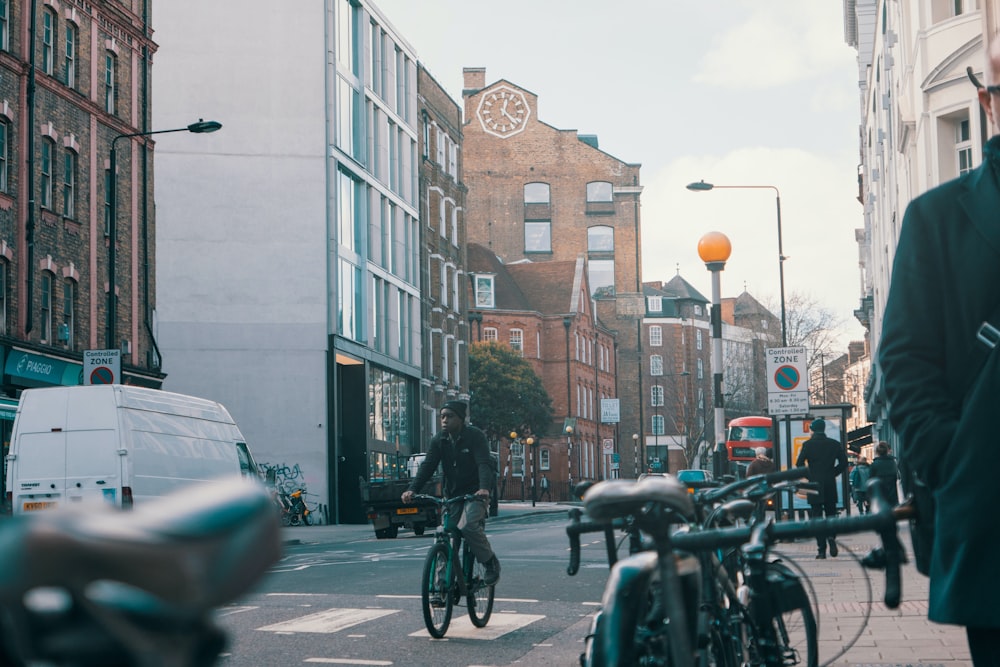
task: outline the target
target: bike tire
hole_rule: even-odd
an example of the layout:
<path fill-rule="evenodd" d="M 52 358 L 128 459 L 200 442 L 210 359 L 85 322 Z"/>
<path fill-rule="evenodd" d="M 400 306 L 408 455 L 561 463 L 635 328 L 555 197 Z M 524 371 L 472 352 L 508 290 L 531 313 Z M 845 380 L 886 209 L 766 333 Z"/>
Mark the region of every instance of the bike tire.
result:
<path fill-rule="evenodd" d="M 765 628 L 757 628 L 757 639 L 776 641 L 784 664 L 793 664 L 805 667 L 818 667 L 818 632 L 815 614 L 810 599 L 797 576 L 786 566 L 780 563 L 774 562 L 768 564 L 769 578 L 776 591 L 772 603 L 778 611 Z"/>
<path fill-rule="evenodd" d="M 466 575 L 466 581 L 468 582 L 467 605 L 468 614 L 473 625 L 478 628 L 485 627 L 489 621 L 492 614 L 494 603 L 495 585 L 485 585 L 485 565 L 477 561 L 467 545 L 463 548 L 463 571 Z"/>
<path fill-rule="evenodd" d="M 450 555 L 450 549 L 446 544 L 437 543 L 431 547 L 425 561 L 421 582 L 421 595 L 423 615 L 426 628 L 432 637 L 438 639 L 443 638 L 448 628 L 452 617 L 454 601 L 452 591 L 455 581 L 449 582 L 441 581 L 445 576 Z M 440 601 L 439 605 L 431 604 L 435 594 Z M 453 570 L 452 579 L 457 574 Z"/>

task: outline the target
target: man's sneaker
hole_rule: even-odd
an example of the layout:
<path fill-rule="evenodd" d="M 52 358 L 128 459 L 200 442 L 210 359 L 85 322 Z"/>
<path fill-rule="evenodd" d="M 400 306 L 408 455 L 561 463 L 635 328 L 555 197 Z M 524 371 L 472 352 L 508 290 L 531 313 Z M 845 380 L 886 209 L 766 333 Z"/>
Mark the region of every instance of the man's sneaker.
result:
<path fill-rule="evenodd" d="M 495 556 L 485 564 L 484 583 L 489 586 L 495 585 L 498 581 L 500 577 L 501 567 L 497 557 Z"/>
<path fill-rule="evenodd" d="M 818 559 L 826 559 L 826 553 L 824 552 L 819 552 L 816 556 L 815 558 Z"/>
<path fill-rule="evenodd" d="M 837 557 L 839 553 L 839 549 L 835 539 L 830 537 L 829 542 L 829 552 L 832 557 Z"/>
<path fill-rule="evenodd" d="M 439 608 L 444 607 L 445 605 L 444 601 L 439 593 L 435 592 L 430 597 L 430 604 L 432 607 Z"/>

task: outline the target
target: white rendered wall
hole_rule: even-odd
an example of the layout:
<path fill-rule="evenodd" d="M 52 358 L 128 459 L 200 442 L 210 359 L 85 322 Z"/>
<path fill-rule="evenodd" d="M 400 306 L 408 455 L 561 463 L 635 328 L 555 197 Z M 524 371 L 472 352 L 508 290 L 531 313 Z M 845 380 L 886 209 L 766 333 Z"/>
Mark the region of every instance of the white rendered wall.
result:
<path fill-rule="evenodd" d="M 326 252 L 327 248 L 324 0 L 279 3 L 268 0 L 159 0 L 153 3 L 152 24 L 159 49 L 153 63 L 153 130 L 182 127 L 201 118 L 222 122 L 223 130 L 206 136 L 183 133 L 159 135 L 155 155 L 156 245 L 156 339 L 163 355 L 164 389 L 217 399 L 231 411 L 259 462 L 300 467 L 312 502 L 328 503 L 326 391 L 327 305 Z"/>

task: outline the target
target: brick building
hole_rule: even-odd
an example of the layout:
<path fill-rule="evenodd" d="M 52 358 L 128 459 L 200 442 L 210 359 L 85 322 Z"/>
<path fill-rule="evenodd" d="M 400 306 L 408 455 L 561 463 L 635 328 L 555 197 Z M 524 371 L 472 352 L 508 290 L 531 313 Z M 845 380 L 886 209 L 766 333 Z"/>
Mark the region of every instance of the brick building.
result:
<path fill-rule="evenodd" d="M 96 0 L 0 1 L 0 365 L 2 369 L 0 419 L 6 447 L 18 395 L 26 387 L 81 383 L 83 350 L 106 348 L 108 341 L 122 352 L 122 381 L 159 388 L 163 376 L 150 322 L 155 306 L 155 224 L 152 185 L 153 139 L 147 136 L 125 137 L 149 132 L 151 59 L 156 49 L 144 3 Z M 113 322 L 108 317 L 109 258 L 116 255 L 113 285 L 117 301 Z M 110 187 L 117 193 L 117 225 L 112 225 Z M 117 174 L 110 174 L 110 155 L 113 145 L 117 152 Z M 33 33 L 31 7 L 36 9 Z"/>
<path fill-rule="evenodd" d="M 463 95 L 465 115 L 463 179 L 467 187 L 467 233 L 469 242 L 478 243 L 497 255 L 508 267 L 526 260 L 536 263 L 574 261 L 583 256 L 591 293 L 596 299 L 598 319 L 617 335 L 617 395 L 621 408 L 618 434 L 640 434 L 642 429 L 640 325 L 644 311 L 640 285 L 641 265 L 639 198 L 641 193 L 639 165 L 626 163 L 600 150 L 596 137 L 551 127 L 539 118 L 537 95 L 503 79 L 488 84 L 484 68 L 466 68 Z M 624 476 L 639 470 L 633 448 L 616 443 Z M 582 418 L 576 403 L 570 401 L 564 419 Z"/>
<path fill-rule="evenodd" d="M 582 256 L 574 260 L 505 264 L 483 245 L 468 244 L 468 267 L 478 316 L 475 334 L 476 343 L 494 341 L 510 345 L 529 361 L 552 400 L 553 425 L 546 434 L 534 434 L 538 456 L 538 475 L 548 475 L 554 499 L 569 499 L 570 484 L 619 476 L 614 455 L 603 448 L 605 440 L 617 441 L 617 425 L 601 422 L 601 400 L 616 397 L 615 335 L 597 317 L 587 278 L 586 261 Z M 517 442 L 506 440 L 498 443 L 501 463 L 501 487 L 508 499 L 524 492 L 530 497 L 531 461 Z"/>
<path fill-rule="evenodd" d="M 468 351 L 470 323 L 465 317 L 468 312 L 468 287 L 466 274 L 465 203 L 466 189 L 461 180 L 461 151 L 462 137 L 461 110 L 426 69 L 417 65 L 417 103 L 421 131 L 418 140 L 420 155 L 419 178 L 421 233 L 421 254 L 422 377 L 420 382 L 421 432 L 421 449 L 439 429 L 437 411 L 445 401 L 455 399 L 468 401 Z"/>

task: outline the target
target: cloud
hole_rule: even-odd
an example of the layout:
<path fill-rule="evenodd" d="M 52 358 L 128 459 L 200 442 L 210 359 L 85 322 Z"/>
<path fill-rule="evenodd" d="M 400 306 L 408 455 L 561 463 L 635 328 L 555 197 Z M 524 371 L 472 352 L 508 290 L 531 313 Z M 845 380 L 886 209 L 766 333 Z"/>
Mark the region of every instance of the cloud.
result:
<path fill-rule="evenodd" d="M 787 0 L 783 2 L 753 2 L 746 20 L 717 35 L 693 78 L 695 82 L 715 86 L 743 89 L 771 88 L 800 82 L 832 71 L 855 67 L 855 53 L 845 43 L 835 44 L 824 38 L 829 35 L 830 23 L 840 24 L 842 8 L 831 2 L 804 2 L 800 0 Z"/>

